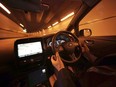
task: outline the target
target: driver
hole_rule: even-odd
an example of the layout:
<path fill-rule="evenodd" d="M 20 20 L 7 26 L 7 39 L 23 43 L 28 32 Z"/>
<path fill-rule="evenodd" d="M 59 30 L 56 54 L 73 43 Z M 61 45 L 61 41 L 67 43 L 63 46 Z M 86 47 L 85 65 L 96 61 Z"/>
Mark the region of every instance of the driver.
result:
<path fill-rule="evenodd" d="M 49 78 L 50 82 L 52 87 L 112 87 L 116 86 L 116 74 L 115 70 L 112 70 L 108 68 L 110 66 L 106 67 L 108 66 L 103 67 L 105 66 L 94 66 L 89 69 L 88 70 L 83 72 L 84 73 L 81 73 L 80 77 L 76 77 L 79 78 L 79 79 L 80 84 L 77 85 L 72 78 L 68 70 L 64 65 L 60 57 L 58 52 L 56 52 L 56 54 L 51 57 L 51 61 L 53 66 L 54 66 L 56 70 L 55 69 L 55 74 Z M 82 48 L 84 54 L 88 56 L 87 57 L 91 58 L 89 60 L 92 62 L 94 62 L 96 58 L 94 55 L 90 54 L 88 47 L 84 44 L 84 46 L 83 44 L 84 48 Z"/>
<path fill-rule="evenodd" d="M 67 69 L 65 67 L 57 51 L 56 54 L 51 57 L 51 61 L 56 70 L 55 72 L 56 73 L 56 78 L 55 75 L 53 77 L 50 77 L 50 82 L 51 82 L 51 85 L 52 87 L 76 87 L 72 79 L 71 79 L 70 75 Z M 57 80 L 55 82 L 52 81 Z M 56 79 L 57 78 L 57 79 Z"/>
<path fill-rule="evenodd" d="M 50 80 L 49 78 L 52 87 L 78 87 L 76 86 L 80 87 L 80 83 L 79 83 L 78 79 L 76 79 L 74 80 L 71 75 L 70 72 L 70 71 L 73 72 L 73 71 L 72 67 L 70 67 L 66 68 L 63 63 L 60 57 L 58 52 L 57 51 L 55 55 L 52 55 L 51 59 L 52 65 L 55 67 L 56 71 L 55 69 L 55 74 L 54 75 L 50 77 Z M 89 54 L 89 48 L 85 45 L 87 44 L 83 44 L 82 49 L 83 55 L 85 55 Z M 87 58 L 91 63 L 95 61 L 96 57 L 95 56 L 91 54 L 92 55 L 88 55 L 89 59 Z M 76 76 L 74 77 L 73 75 L 74 79 Z"/>

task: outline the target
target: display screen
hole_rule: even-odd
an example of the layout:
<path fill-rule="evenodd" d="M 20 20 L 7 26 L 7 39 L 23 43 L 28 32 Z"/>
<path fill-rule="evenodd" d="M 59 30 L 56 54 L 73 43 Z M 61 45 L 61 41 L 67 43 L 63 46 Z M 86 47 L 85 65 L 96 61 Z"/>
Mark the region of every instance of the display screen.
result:
<path fill-rule="evenodd" d="M 43 53 L 43 51 L 41 41 L 39 41 L 35 42 L 23 43 L 21 43 L 17 45 L 18 47 L 17 46 L 18 50 L 18 57 L 20 58 L 34 55 L 38 54 Z"/>

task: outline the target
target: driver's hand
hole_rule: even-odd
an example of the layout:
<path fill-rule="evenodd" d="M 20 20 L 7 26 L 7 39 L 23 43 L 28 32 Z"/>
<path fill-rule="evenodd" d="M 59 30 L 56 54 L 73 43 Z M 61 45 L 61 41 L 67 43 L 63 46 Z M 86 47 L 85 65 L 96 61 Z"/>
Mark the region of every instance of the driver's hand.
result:
<path fill-rule="evenodd" d="M 97 58 L 97 57 L 92 54 L 86 44 L 85 42 L 82 46 L 82 50 L 83 54 L 90 62 L 94 64 L 94 63 Z"/>
<path fill-rule="evenodd" d="M 60 57 L 58 52 L 56 52 L 56 54 L 51 57 L 51 61 L 53 66 L 59 71 L 64 68 L 64 65 Z"/>
<path fill-rule="evenodd" d="M 83 53 L 88 52 L 89 52 L 89 48 L 87 47 L 86 43 L 83 43 L 82 46 L 82 51 Z"/>

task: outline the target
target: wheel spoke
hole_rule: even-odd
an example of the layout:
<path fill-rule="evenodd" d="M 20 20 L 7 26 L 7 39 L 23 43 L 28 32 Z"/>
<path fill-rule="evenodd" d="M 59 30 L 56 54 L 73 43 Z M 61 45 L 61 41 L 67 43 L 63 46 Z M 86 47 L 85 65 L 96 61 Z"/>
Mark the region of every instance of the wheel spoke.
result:
<path fill-rule="evenodd" d="M 69 53 L 69 57 L 72 59 L 70 60 L 77 60 L 77 58 L 74 53 L 70 54 Z"/>

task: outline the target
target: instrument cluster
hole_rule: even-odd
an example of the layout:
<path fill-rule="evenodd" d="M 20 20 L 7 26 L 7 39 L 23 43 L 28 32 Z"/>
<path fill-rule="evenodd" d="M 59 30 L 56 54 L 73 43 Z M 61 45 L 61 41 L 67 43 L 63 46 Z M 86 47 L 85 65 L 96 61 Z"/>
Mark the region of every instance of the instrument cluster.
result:
<path fill-rule="evenodd" d="M 55 45 L 57 46 L 65 42 L 71 41 L 71 37 L 67 36 L 63 34 L 61 35 L 59 35 L 56 39 Z M 47 41 L 47 47 L 51 47 L 52 45 L 52 38 L 48 38 Z"/>

